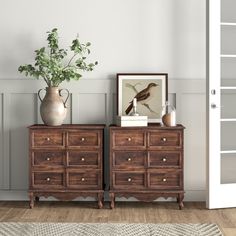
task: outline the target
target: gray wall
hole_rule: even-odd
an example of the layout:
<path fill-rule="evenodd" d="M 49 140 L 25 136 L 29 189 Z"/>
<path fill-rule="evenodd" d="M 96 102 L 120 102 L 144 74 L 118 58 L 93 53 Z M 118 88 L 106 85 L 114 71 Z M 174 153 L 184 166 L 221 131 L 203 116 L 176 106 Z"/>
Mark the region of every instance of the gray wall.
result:
<path fill-rule="evenodd" d="M 33 51 L 45 44 L 46 31 L 58 27 L 63 47 L 69 45 L 72 39 L 78 34 L 83 41 L 90 41 L 92 45 L 92 52 L 91 59 L 99 60 L 99 65 L 95 72 L 86 75 L 86 77 L 103 79 L 108 78 L 116 72 L 168 72 L 171 78 L 201 79 L 205 78 L 205 0 L 82 0 L 13 0 L 1 0 L 0 19 L 1 42 L 0 47 L 0 78 L 20 78 L 17 68 L 22 63 L 32 62 L 33 56 Z"/>
<path fill-rule="evenodd" d="M 67 46 L 78 33 L 81 39 L 92 43 L 92 51 L 90 59 L 99 61 L 99 65 L 94 72 L 84 74 L 83 79 L 78 82 L 65 83 L 61 86 L 70 90 L 69 112 L 66 123 L 104 123 L 108 125 L 114 122 L 116 98 L 115 74 L 121 72 L 167 72 L 169 76 L 169 96 L 177 105 L 177 121 L 186 125 L 185 138 L 185 184 L 187 200 L 205 200 L 205 158 L 205 24 L 205 1 L 201 0 L 93 0 L 39 0 L 9 0 L 1 1 L 0 16 L 0 30 L 1 34 L 0 55 L 0 199 L 27 199 L 28 173 L 28 136 L 26 127 L 32 124 L 41 122 L 38 110 L 40 104 L 36 94 L 39 88 L 45 87 L 44 82 L 24 78 L 16 71 L 19 65 L 33 62 L 33 51 L 45 45 L 46 31 L 58 27 L 62 46 Z"/>

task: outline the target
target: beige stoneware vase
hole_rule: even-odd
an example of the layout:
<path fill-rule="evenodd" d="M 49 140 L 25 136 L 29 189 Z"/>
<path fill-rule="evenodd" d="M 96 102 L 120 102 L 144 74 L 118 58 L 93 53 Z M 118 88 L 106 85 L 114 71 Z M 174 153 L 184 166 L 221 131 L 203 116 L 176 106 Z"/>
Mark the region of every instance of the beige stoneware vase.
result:
<path fill-rule="evenodd" d="M 58 126 L 62 125 L 63 122 L 66 117 L 67 112 L 66 103 L 68 99 L 69 95 L 69 91 L 66 89 L 60 89 L 57 87 L 48 87 L 45 89 L 40 89 L 38 92 L 38 96 L 41 102 L 40 109 L 41 118 L 46 125 L 53 126 Z M 62 100 L 62 95 L 61 93 L 63 90 L 67 92 L 67 96 L 64 102 L 63 98 Z M 40 94 L 42 90 L 46 90 L 46 93 L 43 99 L 42 99 Z"/>

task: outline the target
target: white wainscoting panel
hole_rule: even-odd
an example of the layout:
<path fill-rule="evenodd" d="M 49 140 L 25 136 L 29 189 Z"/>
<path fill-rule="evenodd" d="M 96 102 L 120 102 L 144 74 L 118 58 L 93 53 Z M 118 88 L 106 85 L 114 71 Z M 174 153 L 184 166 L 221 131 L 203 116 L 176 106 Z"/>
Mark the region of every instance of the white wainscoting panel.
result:
<path fill-rule="evenodd" d="M 15 190 L 22 189 L 27 189 L 28 185 L 28 152 L 29 144 L 28 131 L 27 126 L 36 122 L 36 108 L 37 110 L 36 101 L 37 98 L 35 94 L 31 93 L 12 93 L 10 97 L 9 115 L 10 137 L 10 151 L 9 149 L 10 157 L 10 188 Z"/>
<path fill-rule="evenodd" d="M 107 123 L 107 116 L 106 101 L 107 99 L 106 94 L 101 93 L 101 94 L 96 93 L 90 94 L 79 93 L 77 97 L 78 99 L 74 100 L 73 98 L 73 103 L 77 103 L 73 105 L 73 112 L 75 107 L 77 114 L 75 114 L 75 123 L 81 122 L 80 123 L 96 124 L 100 124 Z"/>
<path fill-rule="evenodd" d="M 181 107 L 183 108 L 181 114 L 181 122 L 186 126 L 185 135 L 185 143 L 184 141 L 185 149 L 184 169 L 185 183 L 185 190 L 205 190 L 206 176 L 206 140 L 205 136 L 206 124 L 206 120 L 204 115 L 206 110 L 205 101 L 206 101 L 205 94 L 197 93 L 184 93 L 181 97 Z"/>
<path fill-rule="evenodd" d="M 0 200 L 27 200 L 28 176 L 28 132 L 27 127 L 35 123 L 42 123 L 40 116 L 40 101 L 37 96 L 38 89 L 46 87 L 42 80 L 23 79 L 2 79 L 0 82 L 0 129 L 1 133 L 0 138 Z M 206 170 L 206 147 L 205 140 L 206 126 L 205 122 L 206 118 L 205 111 L 205 80 L 197 79 L 169 79 L 169 101 L 177 108 L 177 121 L 186 127 L 185 134 L 185 180 L 186 200 L 191 201 L 205 201 Z M 115 122 L 116 108 L 116 82 L 115 77 L 108 79 L 82 79 L 78 82 L 63 83 L 61 88 L 67 88 L 70 92 L 70 96 L 67 104 L 68 108 L 68 114 L 65 123 L 81 124 L 86 123 L 95 123 L 106 124 L 104 143 L 105 182 L 107 190 L 109 183 L 108 149 L 109 147 L 108 126 Z"/>

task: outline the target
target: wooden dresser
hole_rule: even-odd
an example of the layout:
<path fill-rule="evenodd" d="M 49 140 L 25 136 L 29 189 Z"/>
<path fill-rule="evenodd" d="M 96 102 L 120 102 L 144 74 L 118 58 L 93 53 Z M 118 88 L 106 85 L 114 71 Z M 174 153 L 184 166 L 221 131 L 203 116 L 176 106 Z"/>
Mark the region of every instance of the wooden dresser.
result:
<path fill-rule="evenodd" d="M 156 124 L 145 127 L 126 127 L 110 126 L 110 187 L 109 194 L 111 201 L 111 208 L 114 208 L 115 204 L 115 197 L 134 197 L 139 200 L 144 201 L 152 201 L 160 197 L 176 197 L 181 210 L 183 207 L 184 189 L 183 184 L 183 158 L 184 128 L 181 124 L 174 127 L 164 127 Z"/>
<path fill-rule="evenodd" d="M 29 127 L 29 189 L 30 207 L 33 208 L 34 204 L 34 200 L 38 201 L 40 196 L 47 197 L 52 196 L 60 200 L 72 200 L 78 197 L 94 197 L 98 199 L 98 207 L 102 209 L 103 205 L 103 139 L 104 125 L 68 125 L 56 126 L 34 125 Z"/>

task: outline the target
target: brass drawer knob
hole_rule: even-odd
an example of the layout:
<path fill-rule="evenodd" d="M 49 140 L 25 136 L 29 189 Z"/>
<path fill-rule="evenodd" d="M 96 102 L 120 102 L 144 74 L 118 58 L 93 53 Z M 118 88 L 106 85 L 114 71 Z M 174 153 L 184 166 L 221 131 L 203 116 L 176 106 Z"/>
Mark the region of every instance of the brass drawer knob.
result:
<path fill-rule="evenodd" d="M 85 161 L 85 158 L 83 157 L 82 156 L 81 161 Z"/>
<path fill-rule="evenodd" d="M 46 177 L 46 181 L 49 182 L 50 180 L 49 176 L 47 179 Z"/>
<path fill-rule="evenodd" d="M 85 140 L 84 136 L 83 138 L 82 136 L 81 141 L 84 142 Z"/>
<path fill-rule="evenodd" d="M 84 182 L 85 180 L 85 178 L 81 178 L 81 181 Z"/>
<path fill-rule="evenodd" d="M 129 136 L 128 141 L 130 142 L 132 140 Z"/>
<path fill-rule="evenodd" d="M 50 138 L 48 137 L 44 139 L 47 141 L 50 141 Z"/>
<path fill-rule="evenodd" d="M 162 161 L 165 162 L 168 160 L 164 157 L 163 159 L 162 157 Z"/>
<path fill-rule="evenodd" d="M 129 176 L 128 181 L 129 182 L 133 181 L 132 180 Z"/>
<path fill-rule="evenodd" d="M 47 157 L 46 160 L 49 161 L 50 161 L 50 157 Z"/>
<path fill-rule="evenodd" d="M 130 157 L 127 159 L 129 163 L 130 162 L 131 162 L 132 159 Z"/>
<path fill-rule="evenodd" d="M 162 181 L 165 182 L 168 180 L 165 178 L 163 178 Z"/>
<path fill-rule="evenodd" d="M 167 140 L 167 138 L 163 137 L 161 140 L 164 142 L 168 141 Z"/>

